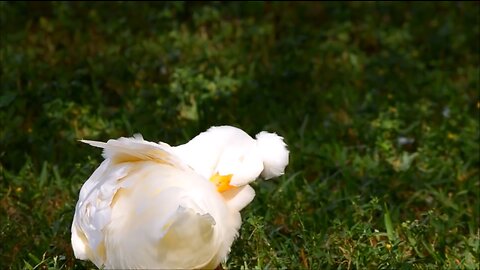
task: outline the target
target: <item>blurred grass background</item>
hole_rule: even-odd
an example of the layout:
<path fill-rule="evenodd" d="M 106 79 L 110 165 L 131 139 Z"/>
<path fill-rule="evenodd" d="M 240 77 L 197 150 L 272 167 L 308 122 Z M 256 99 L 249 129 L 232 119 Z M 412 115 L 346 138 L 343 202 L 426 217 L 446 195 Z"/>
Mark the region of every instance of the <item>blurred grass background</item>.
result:
<path fill-rule="evenodd" d="M 242 213 L 244 224 L 224 268 L 387 269 L 478 269 L 480 237 L 479 222 L 479 60 L 480 8 L 478 2 L 403 3 L 383 2 L 274 2 L 171 2 L 163 3 L 141 2 L 0 2 L 0 268 L 52 269 L 82 269 L 95 267 L 91 263 L 75 260 L 70 245 L 70 226 L 79 189 L 101 160 L 100 151 L 79 143 L 79 139 L 105 140 L 140 133 L 148 140 L 176 144 L 183 143 L 212 125 L 228 124 L 238 126 L 253 135 L 262 130 L 274 131 L 284 136 L 291 152 L 290 164 L 284 177 L 273 181 L 260 181 L 254 185 L 258 196 Z"/>

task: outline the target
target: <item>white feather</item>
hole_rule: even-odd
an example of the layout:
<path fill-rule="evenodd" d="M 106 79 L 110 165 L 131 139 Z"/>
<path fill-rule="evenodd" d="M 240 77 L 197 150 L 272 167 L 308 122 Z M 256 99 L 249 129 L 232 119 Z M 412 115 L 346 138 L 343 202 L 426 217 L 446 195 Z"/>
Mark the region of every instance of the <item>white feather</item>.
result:
<path fill-rule="evenodd" d="M 274 133 L 270 133 L 263 131 L 256 135 L 258 149 L 263 160 L 264 169 L 261 174 L 263 178 L 268 179 L 282 175 L 286 166 L 288 165 L 289 159 L 289 153 L 283 140 L 283 138 Z"/>
<path fill-rule="evenodd" d="M 103 142 L 81 140 L 83 142 L 103 149 L 104 160 L 82 187 L 76 207 L 72 227 L 72 247 L 77 258 L 91 261 L 100 268 L 162 268 L 166 269 L 181 268 L 213 268 L 226 259 L 241 223 L 240 211 L 254 199 L 255 191 L 248 184 L 261 175 L 266 179 L 283 174 L 288 161 L 288 151 L 282 138 L 275 134 L 264 132 L 259 133 L 256 140 L 240 129 L 228 126 L 211 127 L 184 145 L 173 147 L 165 143 L 154 143 L 143 140 L 142 135 Z M 211 179 L 217 174 L 229 180 L 225 191 L 220 191 Z"/>
<path fill-rule="evenodd" d="M 263 169 L 263 163 L 258 151 L 255 140 L 242 130 L 231 126 L 219 126 L 217 127 L 212 127 L 205 132 L 198 135 L 187 143 L 173 148 L 174 153 L 201 175 L 208 178 L 217 173 L 221 175 L 233 174 L 231 185 L 240 186 L 247 184 L 255 180 L 259 176 Z"/>
<path fill-rule="evenodd" d="M 223 192 L 222 195 L 227 202 L 228 206 L 232 209 L 237 210 L 235 211 L 240 211 L 246 206 L 253 200 L 255 196 L 255 192 L 253 188 L 249 185 L 244 185 L 244 186 L 236 188 Z"/>

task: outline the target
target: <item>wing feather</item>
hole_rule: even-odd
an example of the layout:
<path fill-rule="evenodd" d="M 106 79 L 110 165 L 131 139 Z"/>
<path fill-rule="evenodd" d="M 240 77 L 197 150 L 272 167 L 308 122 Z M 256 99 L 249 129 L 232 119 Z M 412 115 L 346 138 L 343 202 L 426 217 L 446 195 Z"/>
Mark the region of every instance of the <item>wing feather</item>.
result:
<path fill-rule="evenodd" d="M 137 135 L 132 138 L 127 138 L 123 137 L 118 139 L 112 139 L 105 142 L 86 140 L 79 140 L 82 142 L 92 146 L 104 149 L 103 153 L 104 159 L 110 159 L 114 164 L 117 163 L 141 161 L 154 161 L 183 169 L 188 167 L 182 160 L 175 155 L 168 144 L 163 143 L 159 144 L 145 141 L 141 136 Z"/>

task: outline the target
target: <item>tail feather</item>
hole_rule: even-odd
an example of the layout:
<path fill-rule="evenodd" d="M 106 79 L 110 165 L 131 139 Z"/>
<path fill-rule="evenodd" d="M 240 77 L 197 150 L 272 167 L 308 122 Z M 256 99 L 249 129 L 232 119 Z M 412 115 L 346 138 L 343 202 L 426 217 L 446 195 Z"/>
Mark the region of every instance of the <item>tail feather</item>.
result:
<path fill-rule="evenodd" d="M 118 139 L 112 139 L 106 142 L 93 141 L 89 140 L 79 140 L 82 142 L 92 146 L 104 149 L 103 152 L 104 159 L 110 159 L 113 163 L 131 162 L 149 160 L 177 167 L 185 167 L 186 165 L 177 157 L 171 152 L 169 144 L 158 144 L 146 141 L 140 136 L 137 135 L 133 138 L 127 138 L 123 137 Z"/>

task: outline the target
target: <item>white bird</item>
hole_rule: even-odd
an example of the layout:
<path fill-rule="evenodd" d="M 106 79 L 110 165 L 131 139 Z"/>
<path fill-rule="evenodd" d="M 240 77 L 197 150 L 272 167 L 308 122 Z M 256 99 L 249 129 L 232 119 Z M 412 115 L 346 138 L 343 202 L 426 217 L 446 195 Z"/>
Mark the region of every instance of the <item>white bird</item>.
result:
<path fill-rule="evenodd" d="M 105 159 L 81 188 L 72 225 L 72 245 L 76 258 L 91 261 L 99 268 L 136 268 L 175 269 L 214 268 L 226 259 L 241 224 L 240 210 L 253 200 L 255 193 L 249 183 L 261 176 L 266 179 L 282 175 L 288 162 L 289 154 L 282 137 L 273 133 L 261 132 L 254 139 L 240 129 L 229 126 L 211 127 L 184 145 L 172 147 L 165 143 L 146 142 L 140 135 L 103 142 L 81 140 L 82 142 L 104 149 L 103 154 Z"/>

